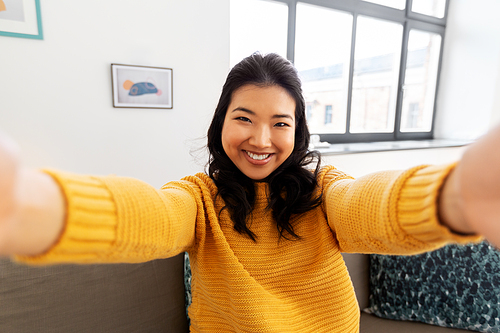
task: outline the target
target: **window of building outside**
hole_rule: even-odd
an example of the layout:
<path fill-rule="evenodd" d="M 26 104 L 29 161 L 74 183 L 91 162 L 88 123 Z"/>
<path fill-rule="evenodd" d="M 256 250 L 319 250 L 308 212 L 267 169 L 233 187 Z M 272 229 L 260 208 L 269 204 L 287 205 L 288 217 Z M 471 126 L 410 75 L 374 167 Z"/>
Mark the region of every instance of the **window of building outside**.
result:
<path fill-rule="evenodd" d="M 325 108 L 324 124 L 327 125 L 327 124 L 331 124 L 333 120 L 332 117 L 333 112 L 332 111 L 332 105 L 326 105 Z"/>
<path fill-rule="evenodd" d="M 267 53 L 274 52 L 286 57 L 295 64 L 302 81 L 308 122 L 311 134 L 320 134 L 321 140 L 335 143 L 381 141 L 412 139 L 432 139 L 435 103 L 447 9 L 447 0 L 303 0 L 230 0 L 230 62 L 232 66 L 254 52 Z"/>

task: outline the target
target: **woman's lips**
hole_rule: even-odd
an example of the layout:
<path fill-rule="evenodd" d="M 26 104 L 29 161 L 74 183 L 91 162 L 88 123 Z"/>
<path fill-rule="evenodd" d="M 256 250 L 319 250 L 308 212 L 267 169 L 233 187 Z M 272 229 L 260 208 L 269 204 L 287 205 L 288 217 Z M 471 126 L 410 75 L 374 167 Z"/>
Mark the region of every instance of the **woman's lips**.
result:
<path fill-rule="evenodd" d="M 272 157 L 274 155 L 271 153 L 261 154 L 249 152 L 250 151 L 244 151 L 244 154 L 248 161 L 253 164 L 258 165 L 263 165 L 268 163 Z"/>

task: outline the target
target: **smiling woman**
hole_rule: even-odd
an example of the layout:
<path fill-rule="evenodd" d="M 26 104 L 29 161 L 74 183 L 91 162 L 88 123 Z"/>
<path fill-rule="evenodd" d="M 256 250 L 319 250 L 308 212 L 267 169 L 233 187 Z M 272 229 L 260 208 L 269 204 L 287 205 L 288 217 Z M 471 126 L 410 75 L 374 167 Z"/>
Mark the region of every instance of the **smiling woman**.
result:
<path fill-rule="evenodd" d="M 305 107 L 300 80 L 294 67 L 289 61 L 276 54 L 261 55 L 255 54 L 246 58 L 233 68 L 226 81 L 208 133 L 208 147 L 212 157 L 209 164 L 209 173 L 217 186 L 219 195 L 223 198 L 234 222 L 234 227 L 238 232 L 246 234 L 255 240 L 254 235 L 247 225 L 247 219 L 255 202 L 255 191 L 254 180 L 269 182 L 270 188 L 269 207 L 273 213 L 281 237 L 301 238 L 295 232 L 290 220 L 291 215 L 308 211 L 319 205 L 321 198 L 315 194 L 317 175 L 319 171 L 319 153 L 308 151 L 310 137 L 305 115 Z M 316 171 L 312 173 L 304 167 L 316 161 Z M 288 193 L 283 197 L 284 192 Z"/>
<path fill-rule="evenodd" d="M 248 177 L 254 180 L 261 180 L 266 178 L 275 170 L 290 156 L 294 147 L 295 120 L 295 102 L 285 89 L 278 86 L 260 87 L 253 85 L 246 85 L 234 92 L 224 122 L 222 133 L 222 143 L 224 150 L 233 163 Z"/>

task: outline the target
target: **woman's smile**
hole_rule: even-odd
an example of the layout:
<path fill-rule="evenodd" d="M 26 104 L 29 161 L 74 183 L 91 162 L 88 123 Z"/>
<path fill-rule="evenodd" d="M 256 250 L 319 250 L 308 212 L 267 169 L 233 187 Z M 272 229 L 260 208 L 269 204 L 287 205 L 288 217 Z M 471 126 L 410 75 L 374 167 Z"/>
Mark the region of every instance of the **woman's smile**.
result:
<path fill-rule="evenodd" d="M 252 163 L 253 163 L 257 165 L 263 165 L 269 162 L 273 154 L 262 154 L 254 153 L 247 151 L 243 151 L 247 156 L 251 164 Z"/>

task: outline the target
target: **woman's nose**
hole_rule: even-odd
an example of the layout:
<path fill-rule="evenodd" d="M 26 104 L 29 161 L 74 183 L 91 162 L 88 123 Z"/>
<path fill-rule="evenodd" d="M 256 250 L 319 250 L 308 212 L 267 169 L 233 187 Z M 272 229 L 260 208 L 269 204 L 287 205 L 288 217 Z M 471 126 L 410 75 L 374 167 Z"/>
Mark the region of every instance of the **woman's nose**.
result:
<path fill-rule="evenodd" d="M 262 128 L 255 129 L 252 134 L 250 138 L 249 143 L 254 146 L 261 149 L 271 147 L 272 143 L 271 138 L 271 134 L 269 130 L 265 127 L 260 127 Z"/>

